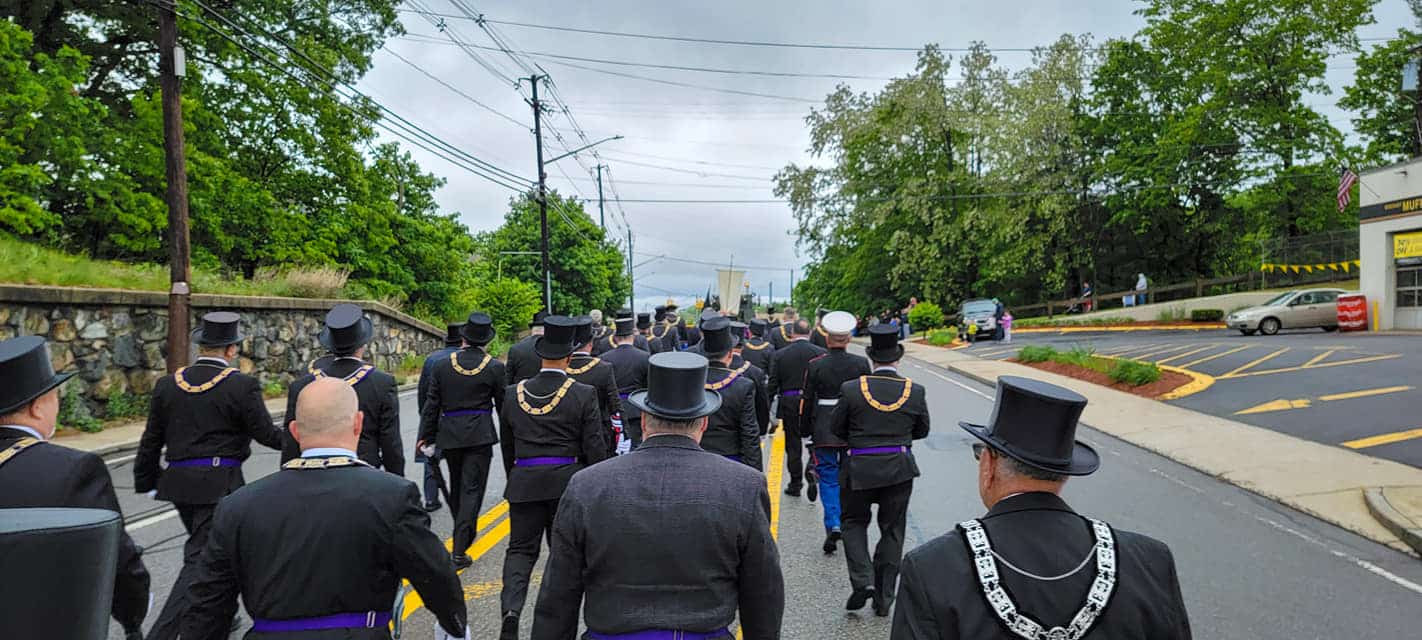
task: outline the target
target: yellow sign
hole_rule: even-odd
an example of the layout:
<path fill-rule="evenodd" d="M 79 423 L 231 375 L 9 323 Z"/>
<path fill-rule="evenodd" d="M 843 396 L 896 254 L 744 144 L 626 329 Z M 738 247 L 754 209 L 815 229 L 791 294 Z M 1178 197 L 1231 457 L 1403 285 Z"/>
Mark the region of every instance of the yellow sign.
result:
<path fill-rule="evenodd" d="M 1266 272 L 1280 271 L 1286 273 L 1299 273 L 1303 271 L 1310 272 L 1327 270 L 1348 272 L 1352 269 L 1360 266 L 1360 260 L 1354 260 L 1335 263 L 1290 265 L 1290 264 L 1263 263 L 1260 270 Z M 1422 237 L 1415 239 L 1418 253 L 1414 255 L 1422 255 Z M 1405 257 L 1399 254 L 1398 257 Z M 1422 236 L 1420 232 L 1417 236 Z"/>
<path fill-rule="evenodd" d="M 1394 235 L 1394 257 L 1399 258 L 1422 257 L 1422 232 L 1412 232 Z"/>

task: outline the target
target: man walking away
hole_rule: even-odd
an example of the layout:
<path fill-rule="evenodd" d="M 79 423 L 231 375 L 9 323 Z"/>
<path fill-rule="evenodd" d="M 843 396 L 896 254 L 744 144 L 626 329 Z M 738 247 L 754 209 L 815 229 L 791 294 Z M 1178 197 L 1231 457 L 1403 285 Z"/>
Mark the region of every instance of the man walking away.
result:
<path fill-rule="evenodd" d="M 611 365 L 617 385 L 622 429 L 622 440 L 618 443 L 617 450 L 620 455 L 638 447 L 642 438 L 640 413 L 635 406 L 627 405 L 626 400 L 632 392 L 646 387 L 649 354 L 635 345 L 636 332 L 631 317 L 617 319 L 614 337 L 615 348 L 604 353 L 601 359 Z"/>
<path fill-rule="evenodd" d="M 825 537 L 822 549 L 827 555 L 834 552 L 842 535 L 841 511 L 840 470 L 846 458 L 846 442 L 831 431 L 831 420 L 835 407 L 839 404 L 842 384 L 870 374 L 870 366 L 866 358 L 846 352 L 855 321 L 851 313 L 835 311 L 825 315 L 823 323 L 828 333 L 828 353 L 810 362 L 805 386 L 804 403 L 806 415 L 804 421 L 810 427 L 812 435 L 812 459 L 815 471 L 815 481 L 806 486 L 810 499 L 814 501 L 817 492 L 822 502 Z"/>
<path fill-rule="evenodd" d="M 432 372 L 437 363 L 448 359 L 449 355 L 459 350 L 463 342 L 459 334 L 462 324 L 448 324 L 445 346 L 431 353 L 423 363 L 417 391 L 417 412 L 423 415 Z M 437 481 L 435 475 L 438 471 L 439 455 L 438 447 L 434 448 L 432 456 L 426 456 L 422 448 L 417 446 L 413 460 L 424 465 L 423 483 L 424 507 L 427 512 L 433 512 L 441 507 Z"/>
<path fill-rule="evenodd" d="M 768 392 L 776 403 L 776 414 L 786 430 L 786 458 L 790 481 L 785 491 L 786 495 L 799 496 L 804 484 L 805 466 L 803 455 L 803 438 L 810 436 L 810 425 L 802 422 L 802 395 L 809 363 L 814 358 L 824 354 L 825 350 L 815 346 L 809 342 L 810 325 L 805 320 L 796 320 L 793 324 L 790 340 L 783 349 L 777 349 L 772 357 L 769 378 Z M 787 314 L 794 311 L 787 308 Z"/>
<path fill-rule="evenodd" d="M 548 315 L 546 311 L 541 310 L 535 313 L 530 323 L 530 334 L 511 346 L 506 355 L 506 385 L 511 386 L 532 377 L 538 373 L 541 365 L 541 360 L 533 350 L 534 342 L 543 334 L 545 319 Z"/>

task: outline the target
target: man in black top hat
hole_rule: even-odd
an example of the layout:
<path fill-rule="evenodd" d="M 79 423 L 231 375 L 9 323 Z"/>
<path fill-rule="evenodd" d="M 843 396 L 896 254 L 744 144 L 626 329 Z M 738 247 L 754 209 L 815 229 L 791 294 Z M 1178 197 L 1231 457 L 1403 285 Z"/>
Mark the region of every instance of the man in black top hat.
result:
<path fill-rule="evenodd" d="M 777 348 L 772 358 L 769 372 L 768 393 L 776 405 L 776 416 L 786 430 L 786 463 L 791 480 L 784 492 L 791 496 L 799 496 L 804 483 L 805 465 L 803 454 L 803 439 L 811 435 L 810 424 L 803 424 L 803 393 L 809 362 L 826 352 L 809 342 L 810 325 L 804 320 L 795 320 L 792 325 L 791 339 L 784 348 Z M 787 308 L 786 313 L 793 313 L 793 309 Z"/>
<path fill-rule="evenodd" d="M 454 522 L 452 557 L 456 568 L 468 567 L 472 562 L 465 552 L 477 534 L 476 520 L 482 506 L 492 459 L 492 447 L 498 440 L 493 417 L 505 400 L 505 365 L 483 349 L 496 336 L 490 315 L 475 311 L 460 328 L 461 348 L 434 365 L 421 416 L 418 449 L 430 453 L 437 447 L 449 468 L 449 496 Z"/>
<path fill-rule="evenodd" d="M 533 347 L 536 340 L 544 333 L 544 321 L 548 315 L 546 311 L 540 309 L 532 318 L 529 335 L 511 346 L 506 355 L 506 384 L 511 386 L 521 381 L 532 377 L 538 373 L 541 365 L 541 360 L 534 351 Z"/>
<path fill-rule="evenodd" d="M 793 339 L 795 325 L 799 319 L 798 312 L 793 306 L 787 306 L 782 309 L 783 322 L 778 325 L 772 325 L 769 331 L 769 336 L 774 349 L 779 350 L 785 348 Z"/>
<path fill-rule="evenodd" d="M 625 402 L 631 392 L 646 388 L 649 353 L 635 346 L 634 340 L 639 337 L 635 331 L 633 317 L 624 317 L 617 320 L 614 338 L 617 347 L 604 353 L 600 359 L 612 366 L 618 394 L 620 409 L 620 420 L 623 436 L 617 447 L 618 453 L 624 453 L 635 448 L 642 440 L 640 411 Z"/>
<path fill-rule="evenodd" d="M 412 482 L 371 468 L 355 456 L 363 425 L 356 392 L 337 378 L 325 376 L 310 383 L 301 391 L 289 430 L 301 447 L 301 457 L 284 463 L 281 469 L 238 490 L 218 504 L 212 533 L 200 558 L 197 576 L 190 590 L 190 610 L 181 622 L 183 640 L 224 640 L 239 596 L 254 621 L 249 638 L 387 640 L 392 606 L 403 578 L 408 580 L 438 622 L 436 638 L 466 638 L 466 612 L 461 584 L 439 538 L 431 532 L 429 515 L 423 511 L 418 488 Z"/>
<path fill-rule="evenodd" d="M 744 376 L 747 368 L 731 369 L 733 339 L 729 319 L 717 316 L 703 321 L 700 328 L 703 337 L 702 346 L 709 361 L 705 388 L 718 392 L 721 398 L 721 407 L 708 418 L 708 425 L 701 441 L 702 448 L 759 470 L 762 468 L 759 435 L 759 423 L 756 417 L 756 391 L 754 381 Z"/>
<path fill-rule="evenodd" d="M 670 325 L 667 320 L 667 311 L 665 306 L 655 306 L 652 317 L 653 325 L 650 331 L 649 342 L 649 347 L 652 354 L 673 350 L 667 348 L 667 336 L 671 331 Z"/>
<path fill-rule="evenodd" d="M 445 346 L 431 353 L 423 363 L 417 391 L 417 410 L 422 416 L 429 387 L 432 372 L 437 363 L 447 360 L 451 354 L 459 350 L 463 342 L 460 333 L 463 323 L 447 324 L 447 332 Z M 422 447 L 416 446 L 414 461 L 424 465 L 423 483 L 424 507 L 426 511 L 433 512 L 441 507 L 438 490 L 438 482 L 435 475 L 438 471 L 439 451 L 437 445 L 433 450 L 433 455 L 426 456 Z"/>
<path fill-rule="evenodd" d="M 811 335 L 811 343 L 822 348 L 828 349 L 828 341 L 829 333 L 823 324 L 823 317 L 831 311 L 823 308 L 816 309 L 816 317 Z"/>
<path fill-rule="evenodd" d="M 808 368 L 804 394 L 804 423 L 811 428 L 814 480 L 808 482 L 807 491 L 812 502 L 817 491 L 822 497 L 823 517 L 826 537 L 821 549 L 827 554 L 833 553 L 842 534 L 840 488 L 839 480 L 840 470 L 847 456 L 847 443 L 832 433 L 830 426 L 834 408 L 839 404 L 841 387 L 846 382 L 872 373 L 869 363 L 864 357 L 847 352 L 855 322 L 851 314 L 839 310 L 823 315 L 821 326 L 827 333 L 828 353 L 811 361 Z"/>
<path fill-rule="evenodd" d="M 865 351 L 873 366 L 872 373 L 843 383 L 839 389 L 840 400 L 832 412 L 829 431 L 847 444 L 847 459 L 840 473 L 844 547 L 852 591 L 845 608 L 858 611 L 872 598 L 876 616 L 888 616 L 896 589 L 913 479 L 920 474 L 911 450 L 913 440 L 926 438 L 931 428 L 924 387 L 898 374 L 897 365 L 903 354 L 896 326 L 879 325 L 871 329 L 871 344 Z M 877 517 L 881 537 L 870 560 L 868 545 L 868 529 L 872 505 L 878 504 Z"/>
<path fill-rule="evenodd" d="M 764 371 L 768 371 L 770 364 L 770 359 L 776 349 L 765 337 L 768 326 L 768 321 L 761 319 L 753 319 L 748 323 L 751 336 L 743 343 L 742 358 Z"/>
<path fill-rule="evenodd" d="M 500 417 L 500 441 L 507 480 L 504 496 L 509 503 L 510 533 L 503 567 L 501 599 L 502 622 L 500 640 L 517 640 L 519 618 L 526 600 L 531 572 L 538 559 L 543 537 L 551 528 L 565 487 L 573 474 L 608 457 L 604 421 L 599 408 L 600 392 L 592 386 L 577 381 L 566 372 L 578 333 L 591 330 L 586 318 L 577 319 L 556 315 L 545 318 L 545 333 L 533 345 L 543 364 L 538 374 L 507 389 Z"/>
<path fill-rule="evenodd" d="M 188 586 L 194 578 L 198 556 L 207 540 L 217 502 L 245 484 L 241 466 L 250 455 L 252 440 L 278 451 L 282 448 L 282 430 L 275 426 L 264 401 L 260 382 L 231 366 L 238 356 L 238 345 L 244 339 L 239 330 L 239 315 L 229 312 L 212 312 L 203 316 L 191 339 L 198 347 L 198 356 L 193 364 L 156 381 L 151 397 L 147 421 L 133 464 L 135 492 L 155 494 L 156 499 L 172 502 L 188 535 L 183 554 L 183 563 L 163 608 L 148 635 L 149 640 L 170 640 L 178 637 L 179 625 L 186 612 Z M 164 456 L 167 462 L 166 469 L 159 466 Z"/>
<path fill-rule="evenodd" d="M 618 311 L 618 315 L 613 325 L 602 338 L 595 336 L 591 355 L 600 357 L 618 347 L 618 338 L 622 336 L 615 330 L 624 319 L 633 325 L 631 337 L 633 346 L 638 349 L 646 352 L 650 351 L 647 341 L 639 332 L 636 325 L 636 318 L 630 309 L 624 308 Z"/>
<path fill-rule="evenodd" d="M 1187 640 L 1192 636 L 1172 554 L 1163 542 L 1077 514 L 1059 497 L 1067 478 L 1096 472 L 1101 461 L 1094 448 L 1075 439 L 1078 421 L 1087 399 L 1067 389 L 1024 377 L 999 377 L 992 423 L 986 426 L 960 422 L 960 426 L 977 439 L 972 452 L 978 460 L 978 492 L 989 512 L 919 547 L 906 557 L 891 637 L 895 640 L 948 640 L 962 638 L 1078 638 Z"/>
<path fill-rule="evenodd" d="M 776 544 L 770 530 L 770 501 L 764 475 L 697 446 L 721 400 L 716 391 L 706 390 L 707 360 L 691 353 L 662 353 L 651 357 L 648 390 L 635 392 L 628 400 L 643 412 L 644 441 L 638 450 L 579 472 L 567 486 L 553 530 L 550 555 L 536 607 L 533 640 L 573 640 L 578 636 L 580 604 L 590 638 L 684 638 L 688 640 L 732 639 L 728 626 L 738 618 L 745 640 L 779 639 L 784 606 L 784 585 Z"/>
<path fill-rule="evenodd" d="M 621 411 L 617 383 L 612 365 L 592 356 L 590 352 L 594 338 L 591 318 L 587 316 L 576 317 L 575 349 L 566 370 L 567 374 L 575 380 L 594 387 L 598 392 L 599 405 L 605 429 L 606 455 L 614 455 L 618 440 L 621 436 L 620 428 L 614 422 L 614 417 L 619 415 Z"/>
<path fill-rule="evenodd" d="M 652 338 L 652 323 L 651 314 L 646 312 L 636 313 L 636 326 L 638 334 L 640 338 L 638 348 L 642 349 L 650 354 L 655 353 Z"/>
<path fill-rule="evenodd" d="M 109 470 L 100 456 L 47 442 L 55 433 L 60 406 L 59 387 L 75 373 L 54 373 L 46 341 L 34 335 L 0 341 L 0 392 L 0 489 L 0 509 L 48 507 L 92 508 L 121 513 Z M 120 531 L 111 613 L 124 630 L 127 640 L 142 639 L 141 624 L 147 613 L 150 595 L 150 576 L 143 563 L 141 553 L 126 531 Z M 7 638 L 48 638 L 46 619 L 4 620 Z M 7 581 L 19 585 L 25 576 L 5 575 Z"/>
<path fill-rule="evenodd" d="M 287 416 L 295 415 L 297 399 L 301 391 L 315 379 L 330 377 L 342 380 L 356 389 L 364 422 L 357 451 L 362 461 L 375 468 L 384 470 L 399 476 L 404 476 L 404 454 L 400 430 L 398 384 L 393 376 L 364 361 L 365 347 L 374 336 L 373 324 L 358 305 L 341 302 L 328 313 L 318 341 L 331 352 L 311 363 L 307 374 L 293 382 L 289 390 L 286 411 Z M 282 451 L 283 463 L 300 455 L 298 442 L 287 433 Z"/>
<path fill-rule="evenodd" d="M 756 385 L 755 410 L 759 433 L 762 437 L 767 434 L 770 426 L 768 383 L 768 375 L 764 370 L 743 358 L 744 352 L 743 348 L 746 342 L 744 336 L 748 325 L 737 321 L 731 321 L 731 332 L 733 340 L 732 357 L 730 368 L 734 370 L 745 368 L 743 376 L 752 380 Z"/>

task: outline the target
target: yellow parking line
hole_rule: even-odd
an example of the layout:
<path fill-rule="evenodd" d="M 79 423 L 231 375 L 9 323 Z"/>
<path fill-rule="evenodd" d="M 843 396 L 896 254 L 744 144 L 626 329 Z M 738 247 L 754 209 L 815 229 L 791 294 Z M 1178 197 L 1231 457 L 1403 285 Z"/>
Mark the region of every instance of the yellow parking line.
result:
<path fill-rule="evenodd" d="M 1274 358 L 1290 350 L 1288 347 L 1284 347 L 1235 369 L 1225 374 L 1217 377 L 1221 379 L 1229 378 Z"/>
<path fill-rule="evenodd" d="M 1188 368 L 1219 358 L 1252 348 L 1252 345 L 1246 345 L 1227 350 L 1223 352 L 1179 365 L 1182 368 Z"/>
<path fill-rule="evenodd" d="M 1301 366 L 1307 368 L 1325 359 L 1336 352 L 1336 349 L 1331 349 L 1323 352 L 1311 359 Z"/>
<path fill-rule="evenodd" d="M 1413 429 L 1343 442 L 1341 445 L 1351 449 L 1360 449 L 1413 439 L 1422 438 L 1422 429 Z"/>
<path fill-rule="evenodd" d="M 1104 350 L 1100 353 L 1112 355 L 1119 355 L 1135 351 L 1145 351 L 1156 348 L 1161 345 L 1158 343 L 1149 343 L 1143 345 L 1139 344 L 1129 346 L 1125 348 L 1113 348 L 1108 350 Z"/>
<path fill-rule="evenodd" d="M 1350 399 L 1408 391 L 1414 388 L 1410 386 L 1394 386 L 1381 388 L 1325 395 L 1319 397 L 1320 400 L 1327 401 Z"/>
<path fill-rule="evenodd" d="M 1310 370 L 1378 361 L 1400 358 L 1400 354 L 1373 356 L 1333 362 L 1328 362 L 1307 367 L 1299 366 L 1242 373 L 1235 375 L 1219 376 L 1223 378 L 1233 378 L 1265 375 L 1298 371 L 1306 369 Z"/>
<path fill-rule="evenodd" d="M 1217 346 L 1212 344 L 1171 356 L 1167 358 L 1156 361 L 1156 364 L 1162 364 L 1166 363 L 1202 352 Z"/>
<path fill-rule="evenodd" d="M 1162 348 L 1141 353 L 1134 356 L 1130 359 L 1143 360 L 1179 350 L 1191 348 L 1189 343 L 1184 345 L 1171 345 Z"/>

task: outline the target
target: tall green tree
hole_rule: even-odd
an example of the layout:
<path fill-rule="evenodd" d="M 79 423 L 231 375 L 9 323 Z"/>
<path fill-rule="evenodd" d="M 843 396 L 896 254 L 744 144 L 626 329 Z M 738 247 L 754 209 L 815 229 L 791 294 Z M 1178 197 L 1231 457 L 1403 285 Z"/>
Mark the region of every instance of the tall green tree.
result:
<path fill-rule="evenodd" d="M 1353 84 L 1347 87 L 1338 105 L 1353 112 L 1352 124 L 1364 141 L 1360 160 L 1373 165 L 1388 164 L 1422 154 L 1422 133 L 1418 129 L 1413 100 L 1422 97 L 1416 94 L 1410 96 L 1401 91 L 1403 69 L 1406 63 L 1421 58 L 1422 32 L 1399 28 L 1394 38 L 1360 53 L 1356 58 L 1357 67 Z"/>

